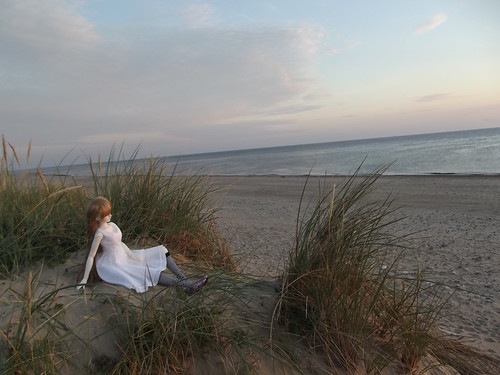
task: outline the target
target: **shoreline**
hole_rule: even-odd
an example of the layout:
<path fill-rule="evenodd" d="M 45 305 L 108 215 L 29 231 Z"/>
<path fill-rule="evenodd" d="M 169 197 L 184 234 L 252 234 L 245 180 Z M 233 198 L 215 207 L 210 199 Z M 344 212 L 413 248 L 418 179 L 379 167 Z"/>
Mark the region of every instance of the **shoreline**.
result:
<path fill-rule="evenodd" d="M 305 178 L 309 177 L 316 178 L 320 177 L 333 178 L 345 178 L 351 176 L 348 174 L 213 174 L 205 173 L 195 174 L 184 174 L 176 174 L 176 176 L 191 176 L 195 175 L 199 176 L 219 178 L 261 177 Z M 481 173 L 483 172 L 473 173 L 439 172 L 428 172 L 430 173 L 412 174 L 396 174 L 384 173 L 382 177 L 384 178 L 391 177 L 444 177 L 449 176 L 449 177 L 472 178 L 476 177 L 485 178 L 496 178 L 500 177 L 500 173 Z M 53 177 L 64 177 L 80 179 L 87 179 L 92 178 L 92 174 L 78 174 L 56 173 L 44 173 L 42 167 L 41 170 L 44 176 Z M 30 175 L 37 176 L 38 172 L 35 170 L 22 170 L 18 171 L 15 171 L 15 174 L 24 175 Z M 370 174 L 360 174 L 357 176 L 362 177 Z M 168 178 L 170 175 L 166 175 Z"/>

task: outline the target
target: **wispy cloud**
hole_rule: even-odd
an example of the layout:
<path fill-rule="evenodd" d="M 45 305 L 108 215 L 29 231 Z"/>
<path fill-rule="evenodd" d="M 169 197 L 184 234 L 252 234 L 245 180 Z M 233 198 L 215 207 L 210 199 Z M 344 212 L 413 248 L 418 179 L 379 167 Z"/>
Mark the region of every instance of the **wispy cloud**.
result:
<path fill-rule="evenodd" d="M 322 27 L 318 25 L 310 24 L 306 24 L 294 30 L 296 37 L 296 45 L 297 49 L 308 55 L 313 55 L 317 53 L 326 34 L 326 30 Z"/>
<path fill-rule="evenodd" d="M 428 95 L 417 98 L 417 102 L 425 103 L 426 102 L 432 102 L 437 101 L 451 99 L 455 97 L 450 93 L 438 93 L 440 94 L 436 94 Z"/>
<path fill-rule="evenodd" d="M 360 45 L 362 43 L 358 41 L 347 41 L 349 42 L 345 42 L 345 45 L 341 47 L 332 47 L 328 50 L 327 54 L 330 55 L 335 55 L 347 50 L 354 48 Z"/>
<path fill-rule="evenodd" d="M 274 108 L 270 108 L 262 113 L 268 116 L 275 116 L 300 113 L 318 109 L 322 107 L 318 105 L 308 104 L 292 104 L 290 105 L 285 105 L 280 107 Z"/>
<path fill-rule="evenodd" d="M 0 14 L 0 41 L 5 42 L 16 43 L 17 48 L 24 46 L 34 49 L 49 49 L 54 52 L 58 52 L 72 45 L 83 46 L 93 43 L 99 38 L 94 29 L 94 25 L 78 13 L 78 7 L 65 2 L 54 0 L 43 1 L 31 0 L 18 1 L 14 0 L 6 0 L 2 2 L 2 10 Z"/>
<path fill-rule="evenodd" d="M 214 11 L 213 7 L 208 4 L 200 3 L 191 5 L 185 8 L 182 15 L 184 20 L 188 27 L 194 27 L 192 28 L 202 27 L 210 25 L 213 21 Z"/>
<path fill-rule="evenodd" d="M 446 22 L 447 20 L 447 15 L 444 13 L 439 13 L 434 16 L 415 29 L 414 34 L 415 35 L 417 36 L 428 32 L 440 26 Z"/>

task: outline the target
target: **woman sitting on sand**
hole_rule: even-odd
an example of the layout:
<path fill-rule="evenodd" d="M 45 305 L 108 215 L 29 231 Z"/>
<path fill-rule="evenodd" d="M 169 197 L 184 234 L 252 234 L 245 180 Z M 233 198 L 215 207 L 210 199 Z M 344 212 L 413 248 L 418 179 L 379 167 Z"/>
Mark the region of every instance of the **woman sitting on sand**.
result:
<path fill-rule="evenodd" d="M 147 291 L 150 286 L 160 285 L 167 286 L 179 286 L 191 291 L 196 291 L 205 285 L 209 279 L 206 275 L 200 280 L 195 282 L 188 280 L 180 270 L 166 248 L 162 245 L 140 250 L 131 250 L 121 241 L 122 233 L 118 226 L 111 222 L 111 204 L 105 197 L 98 197 L 91 201 L 86 211 L 88 226 L 89 241 L 92 241 L 86 262 L 83 277 L 76 289 L 84 288 L 90 277 L 92 282 L 101 279 L 109 283 L 122 285 L 139 293 Z M 176 278 L 162 273 L 167 268 L 175 274 Z"/>

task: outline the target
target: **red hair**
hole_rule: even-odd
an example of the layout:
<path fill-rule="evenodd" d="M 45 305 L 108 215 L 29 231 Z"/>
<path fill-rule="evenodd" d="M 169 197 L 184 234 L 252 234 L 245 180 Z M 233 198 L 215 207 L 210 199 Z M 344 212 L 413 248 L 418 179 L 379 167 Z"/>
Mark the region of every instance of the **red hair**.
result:
<path fill-rule="evenodd" d="M 87 224 L 88 246 L 88 250 L 87 255 L 85 259 L 87 259 L 89 255 L 93 239 L 99 225 L 99 219 L 103 218 L 111 213 L 111 203 L 105 197 L 100 196 L 93 199 L 88 205 L 86 210 Z M 100 281 L 101 279 L 98 274 L 96 268 L 96 263 L 94 258 L 94 262 L 87 282 L 93 282 Z M 78 276 L 79 281 L 82 278 L 85 271 L 86 260 Z M 96 254 L 99 254 L 102 250 L 102 246 L 100 244 Z"/>
<path fill-rule="evenodd" d="M 105 198 L 100 196 L 93 199 L 89 204 L 86 211 L 87 223 L 87 233 L 90 242 L 92 240 L 97 229 L 99 225 L 99 219 L 103 218 L 111 213 L 111 203 Z"/>

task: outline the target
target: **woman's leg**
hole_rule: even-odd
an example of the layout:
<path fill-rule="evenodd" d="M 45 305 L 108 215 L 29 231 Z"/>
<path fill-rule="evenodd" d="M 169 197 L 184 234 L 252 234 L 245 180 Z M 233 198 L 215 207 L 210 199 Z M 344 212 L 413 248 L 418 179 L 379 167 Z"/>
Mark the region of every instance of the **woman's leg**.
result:
<path fill-rule="evenodd" d="M 167 269 L 168 269 L 173 273 L 174 273 L 179 280 L 187 280 L 187 278 L 178 267 L 175 262 L 171 255 L 168 253 L 166 254 L 167 262 Z"/>
<path fill-rule="evenodd" d="M 192 286 L 193 282 L 187 279 L 182 280 L 178 278 L 174 277 L 161 272 L 158 282 L 159 285 L 166 286 L 179 286 L 185 288 L 189 288 Z"/>
<path fill-rule="evenodd" d="M 192 290 L 196 290 L 204 286 L 208 281 L 208 276 L 206 275 L 201 279 L 195 282 L 191 281 L 187 279 L 180 280 L 179 278 L 175 278 L 171 276 L 161 273 L 158 282 L 159 285 L 166 286 L 178 286 Z"/>

